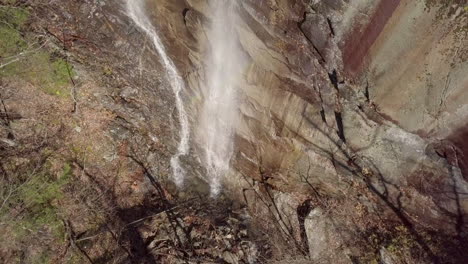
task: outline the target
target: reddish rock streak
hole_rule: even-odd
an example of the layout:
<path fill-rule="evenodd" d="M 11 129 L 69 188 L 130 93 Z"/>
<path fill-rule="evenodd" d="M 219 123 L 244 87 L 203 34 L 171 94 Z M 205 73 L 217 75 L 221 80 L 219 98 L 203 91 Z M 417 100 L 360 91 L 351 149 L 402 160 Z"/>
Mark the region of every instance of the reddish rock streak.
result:
<path fill-rule="evenodd" d="M 381 0 L 375 12 L 371 18 L 365 29 L 361 31 L 362 25 L 356 25 L 349 35 L 343 48 L 344 50 L 344 57 L 343 59 L 345 70 L 349 75 L 354 76 L 362 69 L 364 59 L 371 47 L 375 42 L 399 4 L 401 0 Z"/>

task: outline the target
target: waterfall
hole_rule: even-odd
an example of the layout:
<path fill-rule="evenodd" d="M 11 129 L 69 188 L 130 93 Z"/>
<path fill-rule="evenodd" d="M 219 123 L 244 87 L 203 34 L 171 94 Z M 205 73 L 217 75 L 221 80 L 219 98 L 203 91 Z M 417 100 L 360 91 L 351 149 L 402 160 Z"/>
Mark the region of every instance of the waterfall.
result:
<path fill-rule="evenodd" d="M 176 154 L 173 155 L 170 162 L 172 170 L 173 179 L 177 186 L 182 186 L 185 176 L 185 172 L 180 163 L 180 157 L 186 155 L 189 149 L 189 143 L 190 131 L 188 119 L 181 97 L 181 92 L 185 89 L 185 85 L 172 60 L 168 57 L 163 44 L 157 33 L 156 29 L 152 24 L 148 16 L 145 11 L 145 0 L 126 0 L 126 10 L 128 15 L 139 28 L 150 37 L 155 48 L 159 56 L 161 57 L 163 64 L 167 71 L 167 76 L 174 93 L 175 99 L 180 125 L 180 139 Z"/>
<path fill-rule="evenodd" d="M 205 152 L 205 165 L 209 177 L 212 196 L 217 196 L 221 189 L 222 177 L 228 173 L 230 160 L 233 152 L 233 134 L 237 121 L 236 87 L 241 76 L 245 63 L 244 55 L 240 50 L 235 29 L 235 24 L 236 16 L 235 7 L 236 1 L 228 0 L 212 0 L 211 3 L 212 12 L 214 15 L 208 35 L 209 47 L 206 48 L 209 52 L 206 63 L 207 67 L 206 76 L 206 81 L 204 93 L 205 100 L 201 112 L 198 133 Z"/>

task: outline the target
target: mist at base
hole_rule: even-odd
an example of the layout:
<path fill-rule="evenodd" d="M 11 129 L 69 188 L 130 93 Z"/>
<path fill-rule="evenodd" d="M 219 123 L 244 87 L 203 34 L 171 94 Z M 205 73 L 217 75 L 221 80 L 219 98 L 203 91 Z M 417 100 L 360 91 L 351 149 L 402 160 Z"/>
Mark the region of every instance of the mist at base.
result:
<path fill-rule="evenodd" d="M 204 165 L 207 171 L 212 196 L 216 197 L 220 192 L 223 178 L 229 171 L 229 166 L 233 150 L 234 129 L 238 122 L 238 106 L 236 90 L 246 64 L 246 59 L 240 48 L 235 27 L 238 18 L 236 10 L 236 1 L 222 0 L 212 0 L 210 6 L 213 17 L 209 28 L 208 35 L 209 42 L 205 48 L 208 52 L 206 59 L 206 71 L 204 93 L 204 102 L 202 107 L 197 134 L 204 150 Z"/>

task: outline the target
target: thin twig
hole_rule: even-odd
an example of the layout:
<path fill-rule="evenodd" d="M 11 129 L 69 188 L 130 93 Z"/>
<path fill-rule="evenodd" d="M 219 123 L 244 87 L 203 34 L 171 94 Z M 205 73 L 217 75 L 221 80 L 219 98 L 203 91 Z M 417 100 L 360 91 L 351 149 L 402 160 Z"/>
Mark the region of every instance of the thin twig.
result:
<path fill-rule="evenodd" d="M 32 53 L 34 53 L 41 49 L 46 45 L 48 41 L 45 41 L 41 46 L 35 49 L 31 50 L 24 51 L 19 53 L 19 54 L 3 59 L 6 60 L 12 60 L 10 61 L 0 65 L 0 69 L 1 69 L 7 66 L 12 63 L 16 62 L 22 59 L 28 55 Z"/>

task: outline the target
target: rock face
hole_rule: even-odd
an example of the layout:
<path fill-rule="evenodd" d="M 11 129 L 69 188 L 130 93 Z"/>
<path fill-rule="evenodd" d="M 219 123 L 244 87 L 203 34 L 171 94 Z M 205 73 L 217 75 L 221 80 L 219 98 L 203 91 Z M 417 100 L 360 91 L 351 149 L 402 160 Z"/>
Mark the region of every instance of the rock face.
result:
<path fill-rule="evenodd" d="M 419 232 L 435 232 L 463 240 L 466 236 L 466 212 L 468 208 L 467 183 L 464 177 L 466 149 L 463 143 L 467 99 L 463 95 L 467 88 L 467 54 L 466 7 L 457 2 L 441 5 L 428 1 L 401 1 L 397 0 L 363 1 L 260 1 L 239 1 L 238 12 L 242 20 L 237 29 L 240 43 L 251 61 L 245 76 L 239 108 L 243 118 L 236 132 L 236 156 L 232 162 L 234 169 L 225 182 L 226 188 L 246 200 L 252 210 L 263 210 L 278 219 L 291 219 L 289 235 L 300 240 L 300 222 L 289 208 L 298 208 L 304 201 L 318 208 L 329 206 L 320 199 L 335 200 L 337 208 L 318 215 L 311 212 L 315 220 L 308 220 L 305 229 L 311 259 L 319 259 L 320 243 L 317 238 L 341 234 L 340 242 L 350 252 L 334 253 L 328 260 L 339 259 L 337 263 L 351 263 L 356 257 L 365 258 L 349 245 L 355 239 L 350 235 L 364 232 L 365 228 L 350 225 L 350 219 L 356 217 L 362 220 L 367 214 L 378 214 L 388 221 L 400 222 L 419 241 L 428 261 L 437 261 L 437 256 Z M 204 68 L 201 60 L 205 55 L 204 44 L 208 42 L 203 32 L 209 29 L 210 14 L 205 1 L 187 1 L 184 20 L 159 23 L 160 29 L 173 28 L 166 36 L 184 43 L 189 60 L 180 63 L 188 72 L 189 87 L 197 94 L 203 84 Z M 344 216 L 337 212 L 353 202 L 364 212 Z M 268 198 L 267 209 L 250 201 L 258 194 Z M 173 16 L 172 8 L 159 9 L 156 17 Z M 194 38 L 184 39 L 178 35 L 185 27 Z M 328 219 L 335 221 L 334 228 L 327 224 Z M 366 189 L 367 194 L 357 193 L 359 188 Z M 164 1 L 156 1 L 158 6 L 165 6 Z M 197 101 L 192 106 L 196 113 Z M 382 248 L 390 245 L 383 243 Z"/>
<path fill-rule="evenodd" d="M 287 0 L 239 0 L 237 10 L 241 22 L 236 27 L 239 42 L 249 61 L 241 84 L 239 111 L 241 118 L 235 132 L 235 154 L 232 160 L 232 171 L 223 179 L 226 195 L 246 205 L 259 230 L 276 230 L 270 234 L 276 248 L 269 253 L 274 259 L 299 255 L 313 263 L 437 263 L 443 259 L 451 263 L 463 263 L 468 257 L 461 249 L 467 238 L 468 184 L 468 152 L 466 122 L 468 114 L 467 9 L 462 0 L 441 4 L 431 0 L 356 0 L 293 1 Z M 138 32 L 113 1 L 100 1 L 99 11 L 86 9 L 92 4 L 84 3 L 66 11 L 73 17 L 78 13 L 89 14 L 89 18 L 78 20 L 76 30 L 94 42 L 106 43 L 105 56 L 117 56 L 119 63 L 114 66 L 116 87 L 109 91 L 115 101 L 105 106 L 119 116 L 125 130 L 114 135 L 136 146 L 151 146 L 140 150 L 159 177 L 168 178 L 168 160 L 175 151 L 178 125 L 173 110 L 173 97 L 165 84 L 164 71 L 142 32 Z M 187 86 L 183 96 L 192 125 L 196 124 L 202 101 L 209 39 L 205 33 L 209 29 L 212 16 L 207 0 L 150 0 L 148 10 Z M 186 192 L 207 192 L 203 181 L 205 172 L 200 165 L 198 142 L 193 142 L 190 154 L 183 162 L 191 178 Z M 246 257 L 220 251 L 219 256 L 227 263 L 249 262 Z M 89 32 L 85 25 L 96 28 L 99 33 Z M 124 131 L 138 131 L 139 139 Z"/>

